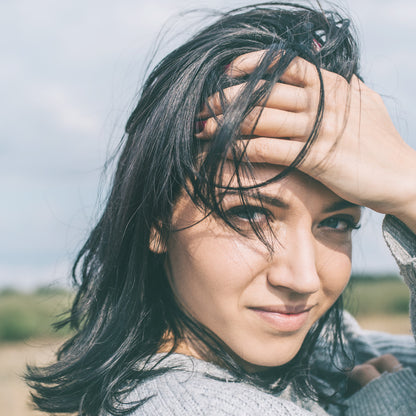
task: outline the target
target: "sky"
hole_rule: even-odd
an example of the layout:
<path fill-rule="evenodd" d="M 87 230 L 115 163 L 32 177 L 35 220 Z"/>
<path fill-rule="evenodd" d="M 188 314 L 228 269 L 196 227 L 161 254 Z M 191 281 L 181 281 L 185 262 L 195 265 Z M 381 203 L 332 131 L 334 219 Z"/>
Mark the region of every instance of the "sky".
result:
<path fill-rule="evenodd" d="M 103 173 L 104 162 L 111 155 L 122 135 L 124 124 L 134 104 L 152 55 L 160 38 L 158 57 L 162 57 L 201 26 L 201 17 L 179 17 L 182 11 L 199 8 L 228 8 L 249 3 L 245 1 L 221 0 L 200 1 L 194 0 L 70 0 L 1 0 L 0 5 L 0 46 L 1 54 L 0 77 L 0 177 L 1 191 L 0 216 L 0 288 L 10 286 L 27 289 L 46 284 L 68 284 L 71 263 L 97 218 L 103 203 L 108 179 Z M 416 148 L 416 110 L 414 103 L 416 64 L 415 28 L 416 2 L 412 0 L 349 0 L 338 2 L 352 17 L 357 27 L 363 56 L 361 73 L 369 86 L 382 94 L 395 124 L 402 136 L 412 147 Z M 354 238 L 353 265 L 356 272 L 397 272 L 397 268 L 384 244 L 381 234 L 382 215 L 366 212 L 362 228 Z M 158 36 L 163 26 L 165 35 L 162 39 Z"/>

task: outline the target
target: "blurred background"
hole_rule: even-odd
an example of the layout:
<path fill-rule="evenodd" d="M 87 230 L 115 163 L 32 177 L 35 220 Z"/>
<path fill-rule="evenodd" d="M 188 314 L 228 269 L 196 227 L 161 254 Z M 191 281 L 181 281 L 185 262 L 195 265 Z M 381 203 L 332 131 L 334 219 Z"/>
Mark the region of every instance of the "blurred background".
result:
<path fill-rule="evenodd" d="M 69 306 L 71 297 L 69 273 L 72 262 L 99 213 L 106 195 L 111 169 L 103 176 L 104 162 L 114 151 L 123 133 L 124 124 L 133 106 L 145 75 L 158 60 L 207 22 L 206 9 L 224 9 L 224 0 L 118 0 L 58 1 L 50 0 L 1 0 L 0 5 L 0 42 L 1 54 L 0 77 L 0 177 L 2 194 L 0 208 L 0 407 L 8 415 L 35 415 L 27 406 L 27 391 L 16 375 L 23 371 L 25 361 L 48 359 L 68 332 L 52 333 L 50 324 Z M 416 149 L 416 108 L 414 104 L 416 63 L 415 45 L 416 31 L 413 21 L 416 14 L 416 3 L 412 0 L 340 0 L 336 3 L 348 12 L 357 27 L 362 53 L 362 74 L 368 85 L 383 95 L 393 120 L 405 140 Z M 354 280 L 348 307 L 365 327 L 408 334 L 409 326 L 406 318 L 408 301 L 407 289 L 397 277 L 398 270 L 381 238 L 381 215 L 366 211 L 362 228 L 354 237 Z M 256 2 L 226 0 L 227 9 Z M 183 16 L 181 12 L 192 9 L 206 10 Z"/>

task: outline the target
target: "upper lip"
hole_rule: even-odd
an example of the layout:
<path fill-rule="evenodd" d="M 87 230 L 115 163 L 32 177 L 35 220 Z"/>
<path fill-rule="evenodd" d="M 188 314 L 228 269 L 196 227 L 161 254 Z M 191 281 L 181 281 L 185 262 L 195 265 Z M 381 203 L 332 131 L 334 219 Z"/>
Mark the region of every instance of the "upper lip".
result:
<path fill-rule="evenodd" d="M 313 308 L 316 305 L 298 304 L 288 305 L 282 304 L 284 305 L 272 305 L 260 306 L 250 307 L 250 309 L 260 310 L 262 311 L 274 313 L 289 314 L 297 314 L 301 313 L 306 312 Z"/>

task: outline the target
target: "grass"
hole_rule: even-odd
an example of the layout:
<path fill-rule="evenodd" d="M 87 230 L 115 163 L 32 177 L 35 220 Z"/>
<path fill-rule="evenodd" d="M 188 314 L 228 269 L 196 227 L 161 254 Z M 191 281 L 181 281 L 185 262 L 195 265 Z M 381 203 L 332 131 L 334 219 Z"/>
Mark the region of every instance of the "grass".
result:
<path fill-rule="evenodd" d="M 72 296 L 71 292 L 60 289 L 41 288 L 32 293 L 21 293 L 11 289 L 6 289 L 0 292 L 0 341 L 19 341 L 31 338 L 62 338 L 69 334 L 69 329 L 65 328 L 58 331 L 54 330 L 52 324 L 57 321 L 59 316 L 69 308 Z"/>
<path fill-rule="evenodd" d="M 359 276 L 361 277 L 353 277 L 350 282 L 345 293 L 345 308 L 351 312 L 354 316 L 363 317 L 382 315 L 408 315 L 409 311 L 409 290 L 401 279 L 395 276 L 379 278 Z"/>
<path fill-rule="evenodd" d="M 22 341 L 31 338 L 64 338 L 71 332 L 67 327 L 56 332 L 53 328 L 52 324 L 57 321 L 59 316 L 69 309 L 73 294 L 68 290 L 48 288 L 39 289 L 32 293 L 21 293 L 11 289 L 6 289 L 0 292 L 0 341 Z M 345 306 L 356 318 L 396 317 L 408 315 L 409 293 L 407 287 L 400 279 L 394 276 L 389 276 L 381 278 L 376 278 L 369 276 L 357 276 L 352 278 L 346 291 Z"/>
<path fill-rule="evenodd" d="M 42 288 L 30 294 L 20 293 L 11 289 L 0 291 L 0 408 L 5 415 L 16 416 L 41 416 L 46 414 L 33 411 L 28 405 L 28 389 L 23 380 L 16 375 L 25 373 L 25 362 L 40 364 L 49 362 L 53 359 L 55 351 L 70 332 L 66 329 L 55 332 L 52 328 L 52 323 L 56 321 L 58 316 L 69 308 L 73 294 L 69 291 L 47 288 Z M 409 320 L 403 316 L 407 311 L 409 298 L 408 291 L 403 282 L 396 278 L 377 279 L 362 277 L 358 280 L 354 278 L 347 291 L 347 308 L 358 317 L 361 324 L 369 329 L 385 330 L 389 332 L 409 333 L 407 326 Z M 27 341 L 30 337 L 36 339 Z"/>

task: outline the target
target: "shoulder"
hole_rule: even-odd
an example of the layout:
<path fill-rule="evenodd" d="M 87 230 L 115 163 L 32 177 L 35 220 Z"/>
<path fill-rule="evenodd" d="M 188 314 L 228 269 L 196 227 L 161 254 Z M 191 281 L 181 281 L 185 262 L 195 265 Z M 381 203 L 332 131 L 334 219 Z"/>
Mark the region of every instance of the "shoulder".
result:
<path fill-rule="evenodd" d="M 165 373 L 149 379 L 138 385 L 130 395 L 128 402 L 146 400 L 132 415 L 179 415 L 183 416 L 192 415 L 233 416 L 237 414 L 241 416 L 307 416 L 313 414 L 295 405 L 290 401 L 274 396 L 246 383 L 224 377 L 214 371 L 209 373 L 203 372 L 197 368 L 193 371 L 176 368 L 169 370 Z"/>
<path fill-rule="evenodd" d="M 199 375 L 181 374 L 176 371 L 170 371 L 164 375 L 155 378 L 137 387 L 136 395 L 142 396 L 145 391 L 150 397 L 138 410 L 137 414 L 144 415 L 166 414 L 175 415 L 210 415 L 214 416 L 237 415 L 263 415 L 277 416 L 284 415 L 311 415 L 288 401 L 275 397 L 239 382 L 229 382 L 212 379 Z"/>

